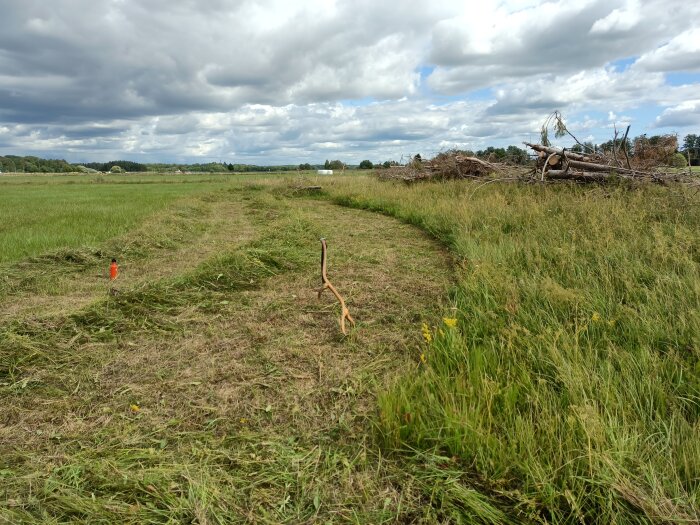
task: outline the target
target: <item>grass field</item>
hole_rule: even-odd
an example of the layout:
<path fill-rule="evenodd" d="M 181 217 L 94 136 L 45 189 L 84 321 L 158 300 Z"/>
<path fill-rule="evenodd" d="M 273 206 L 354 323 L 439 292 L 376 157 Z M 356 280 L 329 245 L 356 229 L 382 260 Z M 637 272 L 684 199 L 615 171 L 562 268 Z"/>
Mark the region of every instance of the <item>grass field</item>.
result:
<path fill-rule="evenodd" d="M 404 186 L 355 175 L 341 178 L 104 178 L 99 182 L 47 177 L 2 179 L 2 219 L 29 233 L 27 245 L 10 229 L 0 229 L 0 246 L 10 247 L 0 266 L 0 390 L 6 406 L 0 417 L 0 522 L 24 523 L 698 523 L 700 503 L 700 214 L 698 196 L 679 188 L 486 185 L 466 182 Z M 317 300 L 319 236 L 329 239 L 331 279 L 346 297 L 359 326 L 345 339 L 338 333 L 337 307 L 329 295 Z M 124 265 L 116 296 L 107 296 L 106 266 L 113 255 Z M 300 185 L 323 184 L 320 194 L 298 190 Z M 36 227 L 55 229 L 41 240 Z"/>
<path fill-rule="evenodd" d="M 93 246 L 100 242 L 129 230 L 147 216 L 159 210 L 179 197 L 203 191 L 209 191 L 231 179 L 230 176 L 205 176 L 197 178 L 190 176 L 135 176 L 131 177 L 110 175 L 92 176 L 4 176 L 0 180 L 0 263 L 38 255 L 59 248 L 86 246 Z"/>

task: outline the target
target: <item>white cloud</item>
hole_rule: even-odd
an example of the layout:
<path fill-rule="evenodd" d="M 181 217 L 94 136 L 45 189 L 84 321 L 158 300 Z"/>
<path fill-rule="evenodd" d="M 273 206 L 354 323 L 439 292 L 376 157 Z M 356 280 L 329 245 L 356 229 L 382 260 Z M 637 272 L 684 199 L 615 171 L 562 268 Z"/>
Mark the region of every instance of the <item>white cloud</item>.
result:
<path fill-rule="evenodd" d="M 631 30 L 641 21 L 643 8 L 639 0 L 628 0 L 624 7 L 615 9 L 603 18 L 595 21 L 590 31 L 591 34 L 602 33 L 622 32 Z"/>
<path fill-rule="evenodd" d="M 465 6 L 464 13 L 437 23 L 432 33 L 431 59 L 437 66 L 429 81 L 431 87 L 437 91 L 452 94 L 527 78 L 538 78 L 549 74 L 558 75 L 599 67 L 622 58 L 642 55 L 687 28 L 692 27 L 694 15 L 700 15 L 700 8 L 686 3 L 649 0 L 642 5 L 635 0 L 623 1 L 584 0 L 580 2 L 556 1 L 527 4 L 516 10 L 507 3 L 485 0 L 472 12 L 472 5 Z M 674 5 L 684 12 L 683 18 L 673 17 L 673 25 L 660 20 L 654 13 L 672 11 Z"/>
<path fill-rule="evenodd" d="M 560 75 L 543 75 L 538 78 L 512 82 L 496 91 L 496 103 L 488 109 L 488 113 L 493 115 L 502 114 L 530 114 L 534 112 L 545 115 L 553 109 L 568 108 L 569 112 L 590 110 L 607 111 L 614 115 L 613 111 L 632 108 L 652 101 L 665 84 L 663 75 L 659 73 L 648 74 L 631 69 L 621 72 L 609 66 Z"/>
<path fill-rule="evenodd" d="M 665 109 L 660 116 L 655 119 L 655 127 L 660 128 L 672 128 L 687 127 L 691 126 L 700 127 L 700 97 L 699 99 L 684 101 L 675 106 Z"/>
<path fill-rule="evenodd" d="M 84 160 L 131 155 L 153 160 L 206 158 L 266 162 L 318 161 L 331 151 L 350 160 L 396 158 L 403 154 L 433 152 L 450 146 L 471 148 L 519 142 L 536 131 L 545 115 L 558 108 L 590 137 L 609 133 L 608 111 L 642 126 L 696 126 L 695 108 L 683 104 L 697 99 L 698 82 L 690 78 L 684 86 L 669 86 L 663 73 L 700 71 L 700 34 L 694 26 L 700 14 L 700 4 L 675 0 L 583 0 L 579 1 L 485 0 L 480 2 L 407 0 L 398 5 L 370 0 L 261 0 L 256 2 L 221 0 L 125 0 L 106 2 L 79 0 L 48 2 L 4 2 L 0 30 L 0 153 L 42 152 Z"/>
<path fill-rule="evenodd" d="M 639 69 L 649 71 L 689 71 L 700 72 L 700 28 L 695 27 L 687 30 L 679 34 L 666 43 L 642 55 L 635 64 Z"/>

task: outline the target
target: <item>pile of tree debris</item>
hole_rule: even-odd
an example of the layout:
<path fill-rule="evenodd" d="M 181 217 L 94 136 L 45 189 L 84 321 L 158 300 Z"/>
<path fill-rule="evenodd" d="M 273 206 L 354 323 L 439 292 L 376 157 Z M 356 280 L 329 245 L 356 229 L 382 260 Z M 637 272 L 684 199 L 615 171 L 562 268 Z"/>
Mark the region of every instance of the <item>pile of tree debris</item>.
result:
<path fill-rule="evenodd" d="M 657 183 L 663 183 L 670 180 L 677 180 L 680 176 L 676 173 L 668 173 L 656 170 L 634 168 L 629 158 L 625 153 L 625 162 L 599 153 L 583 154 L 570 151 L 560 148 L 538 144 L 525 143 L 525 144 L 537 153 L 536 174 L 541 181 L 552 180 L 572 180 L 588 182 L 604 182 L 612 178 L 621 178 L 653 181 Z"/>
<path fill-rule="evenodd" d="M 541 144 L 524 143 L 536 153 L 535 177 L 539 176 L 539 180 L 572 180 L 584 182 L 605 182 L 612 179 L 625 179 L 644 180 L 660 183 L 682 179 L 681 175 L 668 170 L 678 147 L 677 137 L 673 135 L 658 137 L 653 143 L 644 136 L 637 138 L 634 145 L 634 156 L 628 136 L 630 128 L 629 124 L 621 138 L 616 127 L 614 137 L 609 143 L 610 148 L 604 147 L 599 150 L 580 142 L 567 128 L 561 115 L 557 110 L 547 117 L 541 129 Z M 576 142 L 576 146 L 570 150 L 553 147 L 548 138 L 551 127 L 557 138 L 568 135 Z"/>
<path fill-rule="evenodd" d="M 442 153 L 425 162 L 418 155 L 406 166 L 396 166 L 382 171 L 378 174 L 380 178 L 401 180 L 408 182 L 431 180 L 471 179 L 487 177 L 491 180 L 542 182 L 567 180 L 581 182 L 604 182 L 621 179 L 629 179 L 664 184 L 671 181 L 696 182 L 689 174 L 671 167 L 673 157 L 677 156 L 678 142 L 674 135 L 655 137 L 653 141 L 647 140 L 645 136 L 636 138 L 633 146 L 628 138 L 629 125 L 621 138 L 616 128 L 614 139 L 609 143 L 610 147 L 597 148 L 590 144 L 582 144 L 566 127 L 560 113 L 556 111 L 546 119 L 541 132 L 540 144 L 524 143 L 534 152 L 535 164 L 525 168 L 512 163 L 493 161 L 454 150 Z M 548 140 L 549 127 L 554 129 L 556 138 L 568 135 L 577 143 L 573 148 L 567 149 L 553 146 Z"/>
<path fill-rule="evenodd" d="M 383 179 L 402 180 L 406 182 L 412 182 L 430 180 L 443 180 L 480 178 L 488 175 L 503 176 L 507 174 L 512 177 L 514 166 L 504 162 L 492 162 L 455 150 L 441 153 L 432 159 L 425 161 L 417 156 L 405 166 L 393 166 L 378 172 L 378 176 Z M 522 166 L 519 171 L 523 171 Z"/>

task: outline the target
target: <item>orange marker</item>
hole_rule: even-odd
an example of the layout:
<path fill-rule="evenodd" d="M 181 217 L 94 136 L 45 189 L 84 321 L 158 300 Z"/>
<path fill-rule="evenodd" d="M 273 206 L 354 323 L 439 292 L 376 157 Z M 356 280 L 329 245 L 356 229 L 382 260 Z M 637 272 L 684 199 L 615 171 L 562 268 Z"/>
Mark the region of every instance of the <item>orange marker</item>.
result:
<path fill-rule="evenodd" d="M 111 281 L 115 280 L 118 276 L 119 271 L 118 270 L 118 266 L 116 260 L 117 259 L 112 259 L 110 267 L 110 279 Z"/>

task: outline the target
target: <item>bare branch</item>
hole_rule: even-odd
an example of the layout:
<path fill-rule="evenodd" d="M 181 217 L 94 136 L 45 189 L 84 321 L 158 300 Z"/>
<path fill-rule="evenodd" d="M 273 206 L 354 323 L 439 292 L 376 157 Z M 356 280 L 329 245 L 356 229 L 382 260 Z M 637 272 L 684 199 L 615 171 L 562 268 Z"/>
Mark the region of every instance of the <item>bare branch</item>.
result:
<path fill-rule="evenodd" d="M 341 308 L 341 315 L 340 322 L 341 330 L 344 335 L 347 335 L 345 320 L 346 318 L 355 327 L 355 322 L 351 316 L 343 298 L 328 279 L 326 271 L 327 248 L 325 239 L 320 239 L 322 247 L 321 262 L 321 270 L 322 286 L 318 292 L 319 299 L 325 289 L 329 289 L 339 301 Z"/>

